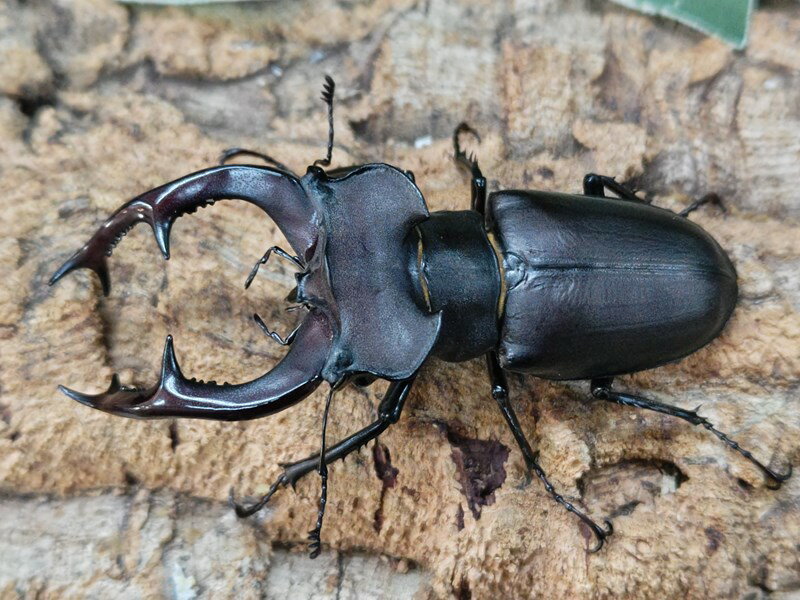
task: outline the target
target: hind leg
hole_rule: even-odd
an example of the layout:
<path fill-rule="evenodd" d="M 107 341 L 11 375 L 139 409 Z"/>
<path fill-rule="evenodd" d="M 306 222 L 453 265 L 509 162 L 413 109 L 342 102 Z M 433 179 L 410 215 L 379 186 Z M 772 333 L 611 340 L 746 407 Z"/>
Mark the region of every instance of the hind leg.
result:
<path fill-rule="evenodd" d="M 618 182 L 612 177 L 590 173 L 583 178 L 583 192 L 585 196 L 600 197 L 606 197 L 605 190 L 607 189 L 616 194 L 621 199 L 633 202 L 649 204 L 650 202 L 637 196 L 635 192 L 626 186 Z M 694 201 L 688 206 L 676 214 L 686 217 L 700 207 L 706 204 L 717 204 L 724 212 L 725 208 L 720 197 L 716 194 L 712 192 Z"/>
<path fill-rule="evenodd" d="M 591 393 L 595 398 L 616 403 L 621 405 L 650 410 L 682 419 L 694 425 L 700 425 L 712 433 L 730 448 L 739 453 L 757 467 L 769 478 L 779 486 L 791 476 L 792 470 L 791 465 L 786 473 L 780 474 L 774 471 L 753 457 L 751 453 L 721 431 L 715 428 L 710 421 L 698 415 L 696 410 L 691 411 L 645 398 L 641 396 L 618 392 L 612 389 L 613 378 L 598 378 L 591 381 Z"/>
<path fill-rule="evenodd" d="M 633 190 L 618 182 L 613 177 L 591 173 L 584 175 L 583 184 L 584 195 L 596 197 L 605 197 L 605 190 L 607 189 L 618 195 L 620 199 L 640 203 L 649 204 L 649 202 L 637 196 Z"/>
<path fill-rule="evenodd" d="M 705 195 L 699 199 L 694 201 L 688 206 L 679 212 L 678 214 L 683 217 L 687 217 L 692 212 L 706 204 L 716 204 L 723 212 L 726 210 L 721 198 L 717 194 L 712 192 Z"/>

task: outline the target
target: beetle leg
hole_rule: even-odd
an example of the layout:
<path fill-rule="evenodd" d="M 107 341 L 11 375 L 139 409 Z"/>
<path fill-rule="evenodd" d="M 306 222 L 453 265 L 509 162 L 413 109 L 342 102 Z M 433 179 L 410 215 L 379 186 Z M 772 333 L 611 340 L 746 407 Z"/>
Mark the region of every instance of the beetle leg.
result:
<path fill-rule="evenodd" d="M 621 199 L 635 202 L 649 204 L 650 202 L 637 196 L 630 188 L 618 182 L 612 177 L 589 173 L 584 177 L 583 184 L 583 192 L 585 196 L 600 197 L 606 197 L 603 190 L 608 189 L 618 195 Z M 694 201 L 684 209 L 677 213 L 679 216 L 686 217 L 693 211 L 706 204 L 716 204 L 723 212 L 726 210 L 721 198 L 717 194 L 712 192 Z"/>
<path fill-rule="evenodd" d="M 305 266 L 299 257 L 291 255 L 278 246 L 273 246 L 267 250 L 265 254 L 255 263 L 245 282 L 245 289 L 249 288 L 249 287 L 257 274 L 261 265 L 265 265 L 268 261 L 270 256 L 273 252 L 277 255 L 291 262 L 299 268 L 304 270 Z"/>
<path fill-rule="evenodd" d="M 321 98 L 327 105 L 329 132 L 326 158 L 315 160 L 313 165 L 329 166 L 331 162 L 334 138 L 333 104 L 335 89 L 335 82 L 330 76 L 326 75 Z"/>
<path fill-rule="evenodd" d="M 231 491 L 230 500 L 239 518 L 249 517 L 262 509 L 279 489 L 288 485 L 294 487 L 297 481 L 320 467 L 320 457 L 324 455 L 324 464 L 329 464 L 346 456 L 376 438 L 390 426 L 398 421 L 406 399 L 412 387 L 416 374 L 409 379 L 391 382 L 378 408 L 378 419 L 366 427 L 320 453 L 316 453 L 302 460 L 283 465 L 283 471 L 263 497 L 257 502 L 248 506 L 235 502 Z"/>
<path fill-rule="evenodd" d="M 454 131 L 453 136 L 454 159 L 459 166 L 468 170 L 471 175 L 471 209 L 477 211 L 482 215 L 485 214 L 486 192 L 486 180 L 482 173 L 475 155 L 471 153 L 469 155 L 460 148 L 460 135 L 463 133 L 470 133 L 480 142 L 481 140 L 480 135 L 470 126 L 465 122 L 461 122 Z"/>
<path fill-rule="evenodd" d="M 291 174 L 294 174 L 291 169 L 279 161 L 266 154 L 260 152 L 238 147 L 232 147 L 230 148 L 224 149 L 219 158 L 219 164 L 224 165 L 232 158 L 238 156 L 249 156 L 261 159 L 268 164 L 270 164 L 281 170 Z"/>
<path fill-rule="evenodd" d="M 497 359 L 496 353 L 491 352 L 486 355 L 489 374 L 492 386 L 492 396 L 498 404 L 508 425 L 512 432 L 523 455 L 528 470 L 534 472 L 538 477 L 551 497 L 568 511 L 574 514 L 591 529 L 597 538 L 597 544 L 587 551 L 594 553 L 600 550 L 604 544 L 606 538 L 613 533 L 613 527 L 610 521 L 605 521 L 606 529 L 602 528 L 593 520 L 558 493 L 548 479 L 544 471 L 538 463 L 537 457 L 526 438 L 509 400 L 508 385 L 505 375 Z"/>
<path fill-rule="evenodd" d="M 584 176 L 583 185 L 584 195 L 596 197 L 606 197 L 604 192 L 605 188 L 611 191 L 618 195 L 620 199 L 640 203 L 649 204 L 650 202 L 637 196 L 635 192 L 626 186 L 616 181 L 613 177 L 590 173 Z"/>
<path fill-rule="evenodd" d="M 321 548 L 321 531 L 327 503 L 327 491 L 328 473 L 327 464 L 324 458 L 326 453 L 326 435 L 328 416 L 333 395 L 336 387 L 332 385 L 327 396 L 323 414 L 321 441 L 321 449 L 319 455 L 317 471 L 321 480 L 321 487 L 316 525 L 314 529 L 310 531 L 308 536 L 309 544 L 310 558 L 315 558 L 320 554 Z"/>
<path fill-rule="evenodd" d="M 597 399 L 614 402 L 621 405 L 650 410 L 682 419 L 694 425 L 700 425 L 712 433 L 729 447 L 738 452 L 758 468 L 779 487 L 784 482 L 793 474 L 791 465 L 786 473 L 780 474 L 774 471 L 756 459 L 752 454 L 722 432 L 714 427 L 711 422 L 697 414 L 697 410 L 690 411 L 635 395 L 615 391 L 610 388 L 614 378 L 600 378 L 591 380 L 591 393 Z"/>
<path fill-rule="evenodd" d="M 62 386 L 58 388 L 69 397 L 83 404 L 112 414 L 135 418 L 187 417 L 223 420 L 244 420 L 262 417 L 281 411 L 308 396 L 322 381 L 321 373 L 330 349 L 332 334 L 328 319 L 322 313 L 310 312 L 302 324 L 288 353 L 273 369 L 255 380 L 241 384 L 218 384 L 184 378 L 176 360 L 171 336 L 168 336 L 164 350 L 160 381 L 152 387 L 143 389 L 121 386 L 116 374 L 107 392 L 95 395 L 84 394 Z"/>
<path fill-rule="evenodd" d="M 709 203 L 717 205 L 724 213 L 726 210 L 725 206 L 720 196 L 712 192 L 705 195 L 699 199 L 694 201 L 678 213 L 681 217 L 687 217 L 692 212 L 704 205 Z"/>

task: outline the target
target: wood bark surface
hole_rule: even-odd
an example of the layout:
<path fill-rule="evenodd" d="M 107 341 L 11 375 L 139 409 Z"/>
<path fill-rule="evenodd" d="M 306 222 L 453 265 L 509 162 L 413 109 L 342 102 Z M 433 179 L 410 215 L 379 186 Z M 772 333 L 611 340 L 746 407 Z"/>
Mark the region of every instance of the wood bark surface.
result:
<path fill-rule="evenodd" d="M 111 258 L 112 294 L 103 299 L 97 278 L 83 271 L 48 289 L 48 277 L 119 204 L 147 189 L 214 163 L 223 147 L 240 146 L 264 150 L 299 171 L 324 154 L 327 126 L 319 91 L 325 72 L 337 79 L 335 165 L 382 161 L 413 171 L 431 210 L 467 208 L 470 186 L 451 161 L 450 132 L 464 119 L 480 131 L 483 143 L 474 145 L 490 187 L 579 191 L 584 173 L 599 172 L 630 182 L 661 206 L 677 210 L 708 191 L 724 197 L 726 213 L 709 206 L 692 215 L 733 256 L 742 297 L 721 338 L 678 364 L 619 379 L 620 387 L 700 412 L 779 471 L 800 459 L 800 4 L 766 1 L 755 15 L 748 49 L 740 53 L 684 27 L 594 0 L 272 2 L 180 9 L 124 6 L 103 0 L 0 2 L 0 275 L 0 514 L 6 534 L 0 541 L 0 597 L 278 597 L 289 589 L 265 586 L 271 568 L 307 574 L 317 597 L 416 597 L 669 598 L 793 598 L 800 594 L 800 475 L 773 492 L 756 469 L 703 430 L 671 418 L 590 400 L 586 383 L 553 383 L 512 375 L 513 405 L 555 486 L 598 520 L 612 517 L 616 532 L 604 550 L 589 556 L 590 532 L 549 498 L 537 481 L 527 484 L 521 457 L 490 395 L 483 360 L 450 365 L 432 359 L 419 378 L 400 422 L 372 445 L 332 467 L 324 544 L 345 554 L 315 563 L 273 548 L 301 547 L 315 519 L 320 480 L 310 476 L 293 490 L 283 490 L 253 524 L 236 523 L 223 507 L 230 488 L 254 496 L 264 493 L 284 463 L 319 448 L 323 392 L 272 418 L 249 422 L 131 421 L 92 411 L 59 395 L 57 383 L 89 392 L 104 390 L 115 371 L 125 383 L 151 385 L 157 374 L 164 337 L 171 332 L 184 373 L 207 380 L 242 382 L 263 373 L 283 354 L 251 321 L 255 311 L 282 333 L 290 330 L 297 315 L 283 311 L 294 273 L 280 261 L 271 262 L 248 291 L 241 286 L 252 264 L 281 235 L 259 210 L 241 203 L 221 203 L 175 223 L 170 262 L 164 263 L 147 228 L 133 229 Z M 392 556 L 417 578 L 396 587 L 343 588 L 342 563 L 354 551 Z M 373 419 L 384 384 L 364 390 L 350 388 L 335 396 L 328 439 L 339 439 Z"/>

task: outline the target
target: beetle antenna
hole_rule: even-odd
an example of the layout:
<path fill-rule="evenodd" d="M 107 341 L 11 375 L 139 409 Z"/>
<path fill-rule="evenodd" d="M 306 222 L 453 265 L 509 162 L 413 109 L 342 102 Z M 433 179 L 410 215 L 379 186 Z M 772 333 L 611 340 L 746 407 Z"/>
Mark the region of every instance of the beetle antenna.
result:
<path fill-rule="evenodd" d="M 305 269 L 305 266 L 299 257 L 291 255 L 287 252 L 278 246 L 273 246 L 267 250 L 265 254 L 256 262 L 246 280 L 245 285 L 245 289 L 249 288 L 257 273 L 261 265 L 266 264 L 273 252 L 279 256 L 293 263 L 293 264 L 301 269 Z"/>
<path fill-rule="evenodd" d="M 294 340 L 302 324 L 299 325 L 284 338 L 283 338 L 275 331 L 270 330 L 258 313 L 254 313 L 253 318 L 256 323 L 266 335 L 282 346 L 289 346 Z"/>
<path fill-rule="evenodd" d="M 321 489 L 316 526 L 309 534 L 308 538 L 310 542 L 309 547 L 310 553 L 309 557 L 313 559 L 319 556 L 321 549 L 321 532 L 327 501 L 327 484 L 328 474 L 327 465 L 324 459 L 326 450 L 326 433 L 328 416 L 331 402 L 336 386 L 332 384 L 327 395 L 322 424 L 321 447 L 318 466 L 318 472 L 321 478 Z"/>
<path fill-rule="evenodd" d="M 334 138 L 333 104 L 335 89 L 335 81 L 328 75 L 326 75 L 321 98 L 326 104 L 328 108 L 328 120 L 329 132 L 326 158 L 316 160 L 313 165 L 329 166 L 331 162 Z"/>

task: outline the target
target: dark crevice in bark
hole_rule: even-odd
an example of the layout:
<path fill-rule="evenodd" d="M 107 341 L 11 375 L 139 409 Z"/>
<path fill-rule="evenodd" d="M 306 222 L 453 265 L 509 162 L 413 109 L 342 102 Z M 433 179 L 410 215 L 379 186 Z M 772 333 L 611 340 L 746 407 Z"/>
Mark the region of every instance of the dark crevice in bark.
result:
<path fill-rule="evenodd" d="M 466 437 L 456 432 L 445 424 L 439 424 L 443 429 L 448 441 L 452 447 L 451 456 L 457 468 L 458 478 L 469 508 L 473 516 L 477 521 L 480 517 L 482 507 L 494 504 L 495 500 L 495 491 L 502 486 L 506 478 L 505 463 L 509 455 L 509 449 L 501 443 L 495 440 L 483 440 Z"/>
<path fill-rule="evenodd" d="M 382 488 L 378 507 L 375 512 L 373 526 L 376 532 L 380 531 L 384 522 L 383 507 L 386 493 L 389 488 L 395 487 L 399 470 L 392 465 L 389 449 L 384 445 L 377 441 L 373 447 L 373 458 L 376 475 L 382 482 Z"/>
<path fill-rule="evenodd" d="M 174 453 L 177 447 L 180 443 L 177 422 L 173 421 L 168 425 L 168 433 L 170 440 L 170 445 L 171 449 Z"/>

